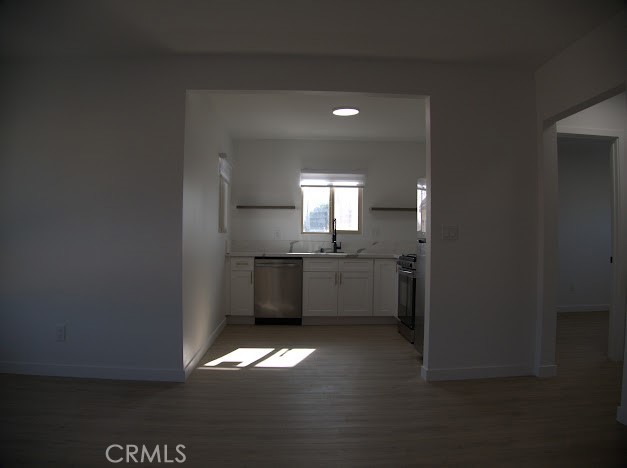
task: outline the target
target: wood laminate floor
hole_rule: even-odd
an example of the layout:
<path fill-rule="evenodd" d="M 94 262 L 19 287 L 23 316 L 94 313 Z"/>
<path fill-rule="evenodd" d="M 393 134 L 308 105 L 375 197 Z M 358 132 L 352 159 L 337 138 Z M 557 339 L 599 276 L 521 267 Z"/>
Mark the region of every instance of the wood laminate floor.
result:
<path fill-rule="evenodd" d="M 240 369 L 198 369 L 185 384 L 130 382 L 8 375 L 1 375 L 1 466 L 139 466 L 132 463 L 108 464 L 104 452 L 109 444 L 168 445 L 173 460 L 176 443 L 185 445 L 186 462 L 180 466 L 206 467 L 239 466 L 297 467 L 302 466 L 505 466 L 598 467 L 627 466 L 627 428 L 614 420 L 620 397 L 621 365 L 606 360 L 607 313 L 562 314 L 558 322 L 558 377 L 547 380 L 531 377 L 428 383 L 421 380 L 415 351 L 391 326 L 289 327 L 253 326 L 228 326 L 200 364 L 206 363 L 240 347 L 275 348 L 316 348 L 310 356 L 293 368 L 269 369 L 251 366 Z"/>

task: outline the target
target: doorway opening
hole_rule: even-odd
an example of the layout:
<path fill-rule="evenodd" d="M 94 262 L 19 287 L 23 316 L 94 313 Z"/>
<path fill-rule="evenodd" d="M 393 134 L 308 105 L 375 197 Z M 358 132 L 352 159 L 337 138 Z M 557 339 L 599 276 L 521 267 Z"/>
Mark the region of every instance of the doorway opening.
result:
<path fill-rule="evenodd" d="M 624 129 L 627 121 L 627 112 L 625 108 L 625 92 L 619 93 L 608 99 L 601 100 L 581 111 L 573 113 L 561 120 L 545 122 L 542 145 L 544 225 L 542 235 L 544 239 L 541 267 L 544 273 L 540 284 L 542 315 L 539 321 L 538 345 L 543 350 L 537 353 L 536 374 L 540 376 L 550 376 L 556 374 L 555 354 L 557 314 L 561 294 L 576 299 L 578 289 L 583 292 L 588 285 L 580 278 L 579 288 L 573 281 L 559 277 L 558 251 L 562 246 L 558 241 L 560 216 L 558 178 L 558 147 L 571 144 L 577 147 L 585 139 L 593 145 L 609 148 L 609 181 L 610 215 L 610 254 L 606 256 L 605 268 L 609 268 L 609 294 L 607 323 L 608 327 L 606 356 L 615 361 L 622 361 L 625 347 L 625 287 L 627 283 L 625 245 L 627 213 L 627 160 L 624 147 L 625 137 Z M 593 303 L 572 302 L 565 306 L 578 306 L 580 310 L 602 308 L 603 301 L 597 298 Z M 579 252 L 574 254 L 580 258 L 590 252 L 588 245 L 579 245 Z M 579 219 L 575 229 L 583 232 L 588 225 L 585 219 Z M 574 279 L 579 272 L 571 272 Z M 580 239 L 579 244 L 586 243 Z"/>
<path fill-rule="evenodd" d="M 612 157 L 615 138 L 558 132 L 557 139 L 558 169 L 558 257 L 556 362 L 563 372 L 582 372 L 586 366 L 591 370 L 606 363 L 609 352 L 610 315 L 612 288 Z M 613 328 L 622 326 L 612 321 Z"/>
<path fill-rule="evenodd" d="M 210 299 L 218 306 L 209 307 L 200 304 L 184 304 L 184 341 L 196 350 L 201 342 L 213 343 L 214 338 L 206 340 L 202 332 L 216 338 L 225 324 L 252 324 L 255 320 L 255 257 L 279 255 L 294 257 L 330 252 L 334 240 L 328 231 L 312 232 L 303 228 L 304 200 L 303 181 L 317 173 L 317 184 L 341 176 L 342 186 L 359 179 L 363 196 L 354 204 L 359 214 L 358 229 L 353 232 L 337 229 L 337 245 L 342 250 L 331 254 L 371 259 L 367 272 L 322 271 L 304 271 L 302 291 L 302 325 L 337 323 L 396 324 L 398 294 L 394 255 L 417 252 L 417 233 L 415 204 L 416 179 L 423 178 L 429 181 L 429 98 L 424 96 L 339 92 L 236 90 L 188 90 L 186 98 L 186 131 L 184 185 L 184 252 L 203 250 L 203 255 L 184 255 L 183 284 L 185 296 L 198 301 Z M 336 117 L 331 112 L 336 106 L 348 104 L 361 109 L 356 117 Z M 322 203 L 322 215 L 340 206 L 335 196 L 332 202 Z M 228 183 L 223 183 L 219 167 L 227 165 Z M 200 317 L 192 310 L 212 310 L 211 317 Z M 197 354 L 186 367 L 192 369 L 204 353 Z M 219 286 L 212 283 L 211 277 L 221 278 Z M 207 283 L 212 285 L 211 294 L 206 294 Z M 339 269 L 339 259 L 331 267 Z M 423 298 L 427 312 L 429 299 Z M 209 216 L 197 216 L 201 210 Z"/>

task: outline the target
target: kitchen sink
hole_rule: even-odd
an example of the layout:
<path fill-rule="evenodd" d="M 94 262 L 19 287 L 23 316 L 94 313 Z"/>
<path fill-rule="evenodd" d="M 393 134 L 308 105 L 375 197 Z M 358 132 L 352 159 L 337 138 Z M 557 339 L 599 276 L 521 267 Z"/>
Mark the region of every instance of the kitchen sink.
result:
<path fill-rule="evenodd" d="M 335 257 L 355 257 L 360 254 L 356 252 L 335 252 L 337 253 L 331 252 L 290 252 L 286 255 L 299 256 L 312 256 Z"/>

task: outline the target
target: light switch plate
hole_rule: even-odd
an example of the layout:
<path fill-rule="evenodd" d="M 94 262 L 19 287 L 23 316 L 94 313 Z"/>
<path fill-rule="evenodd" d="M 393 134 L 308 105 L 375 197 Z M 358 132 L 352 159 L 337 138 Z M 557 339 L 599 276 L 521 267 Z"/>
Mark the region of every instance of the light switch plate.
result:
<path fill-rule="evenodd" d="M 455 241 L 458 240 L 459 236 L 459 229 L 458 225 L 442 225 L 442 239 L 445 240 Z"/>
<path fill-rule="evenodd" d="M 55 327 L 55 331 L 56 341 L 59 342 L 65 342 L 66 340 L 66 327 L 65 323 L 57 323 Z"/>

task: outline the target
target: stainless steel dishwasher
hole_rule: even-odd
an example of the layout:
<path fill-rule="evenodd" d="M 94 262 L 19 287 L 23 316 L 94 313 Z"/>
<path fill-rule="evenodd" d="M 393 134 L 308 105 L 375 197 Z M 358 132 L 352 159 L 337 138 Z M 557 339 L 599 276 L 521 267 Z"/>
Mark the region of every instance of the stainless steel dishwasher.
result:
<path fill-rule="evenodd" d="M 302 258 L 265 258 L 255 258 L 254 269 L 255 280 L 254 295 L 254 315 L 256 324 L 302 324 Z"/>

